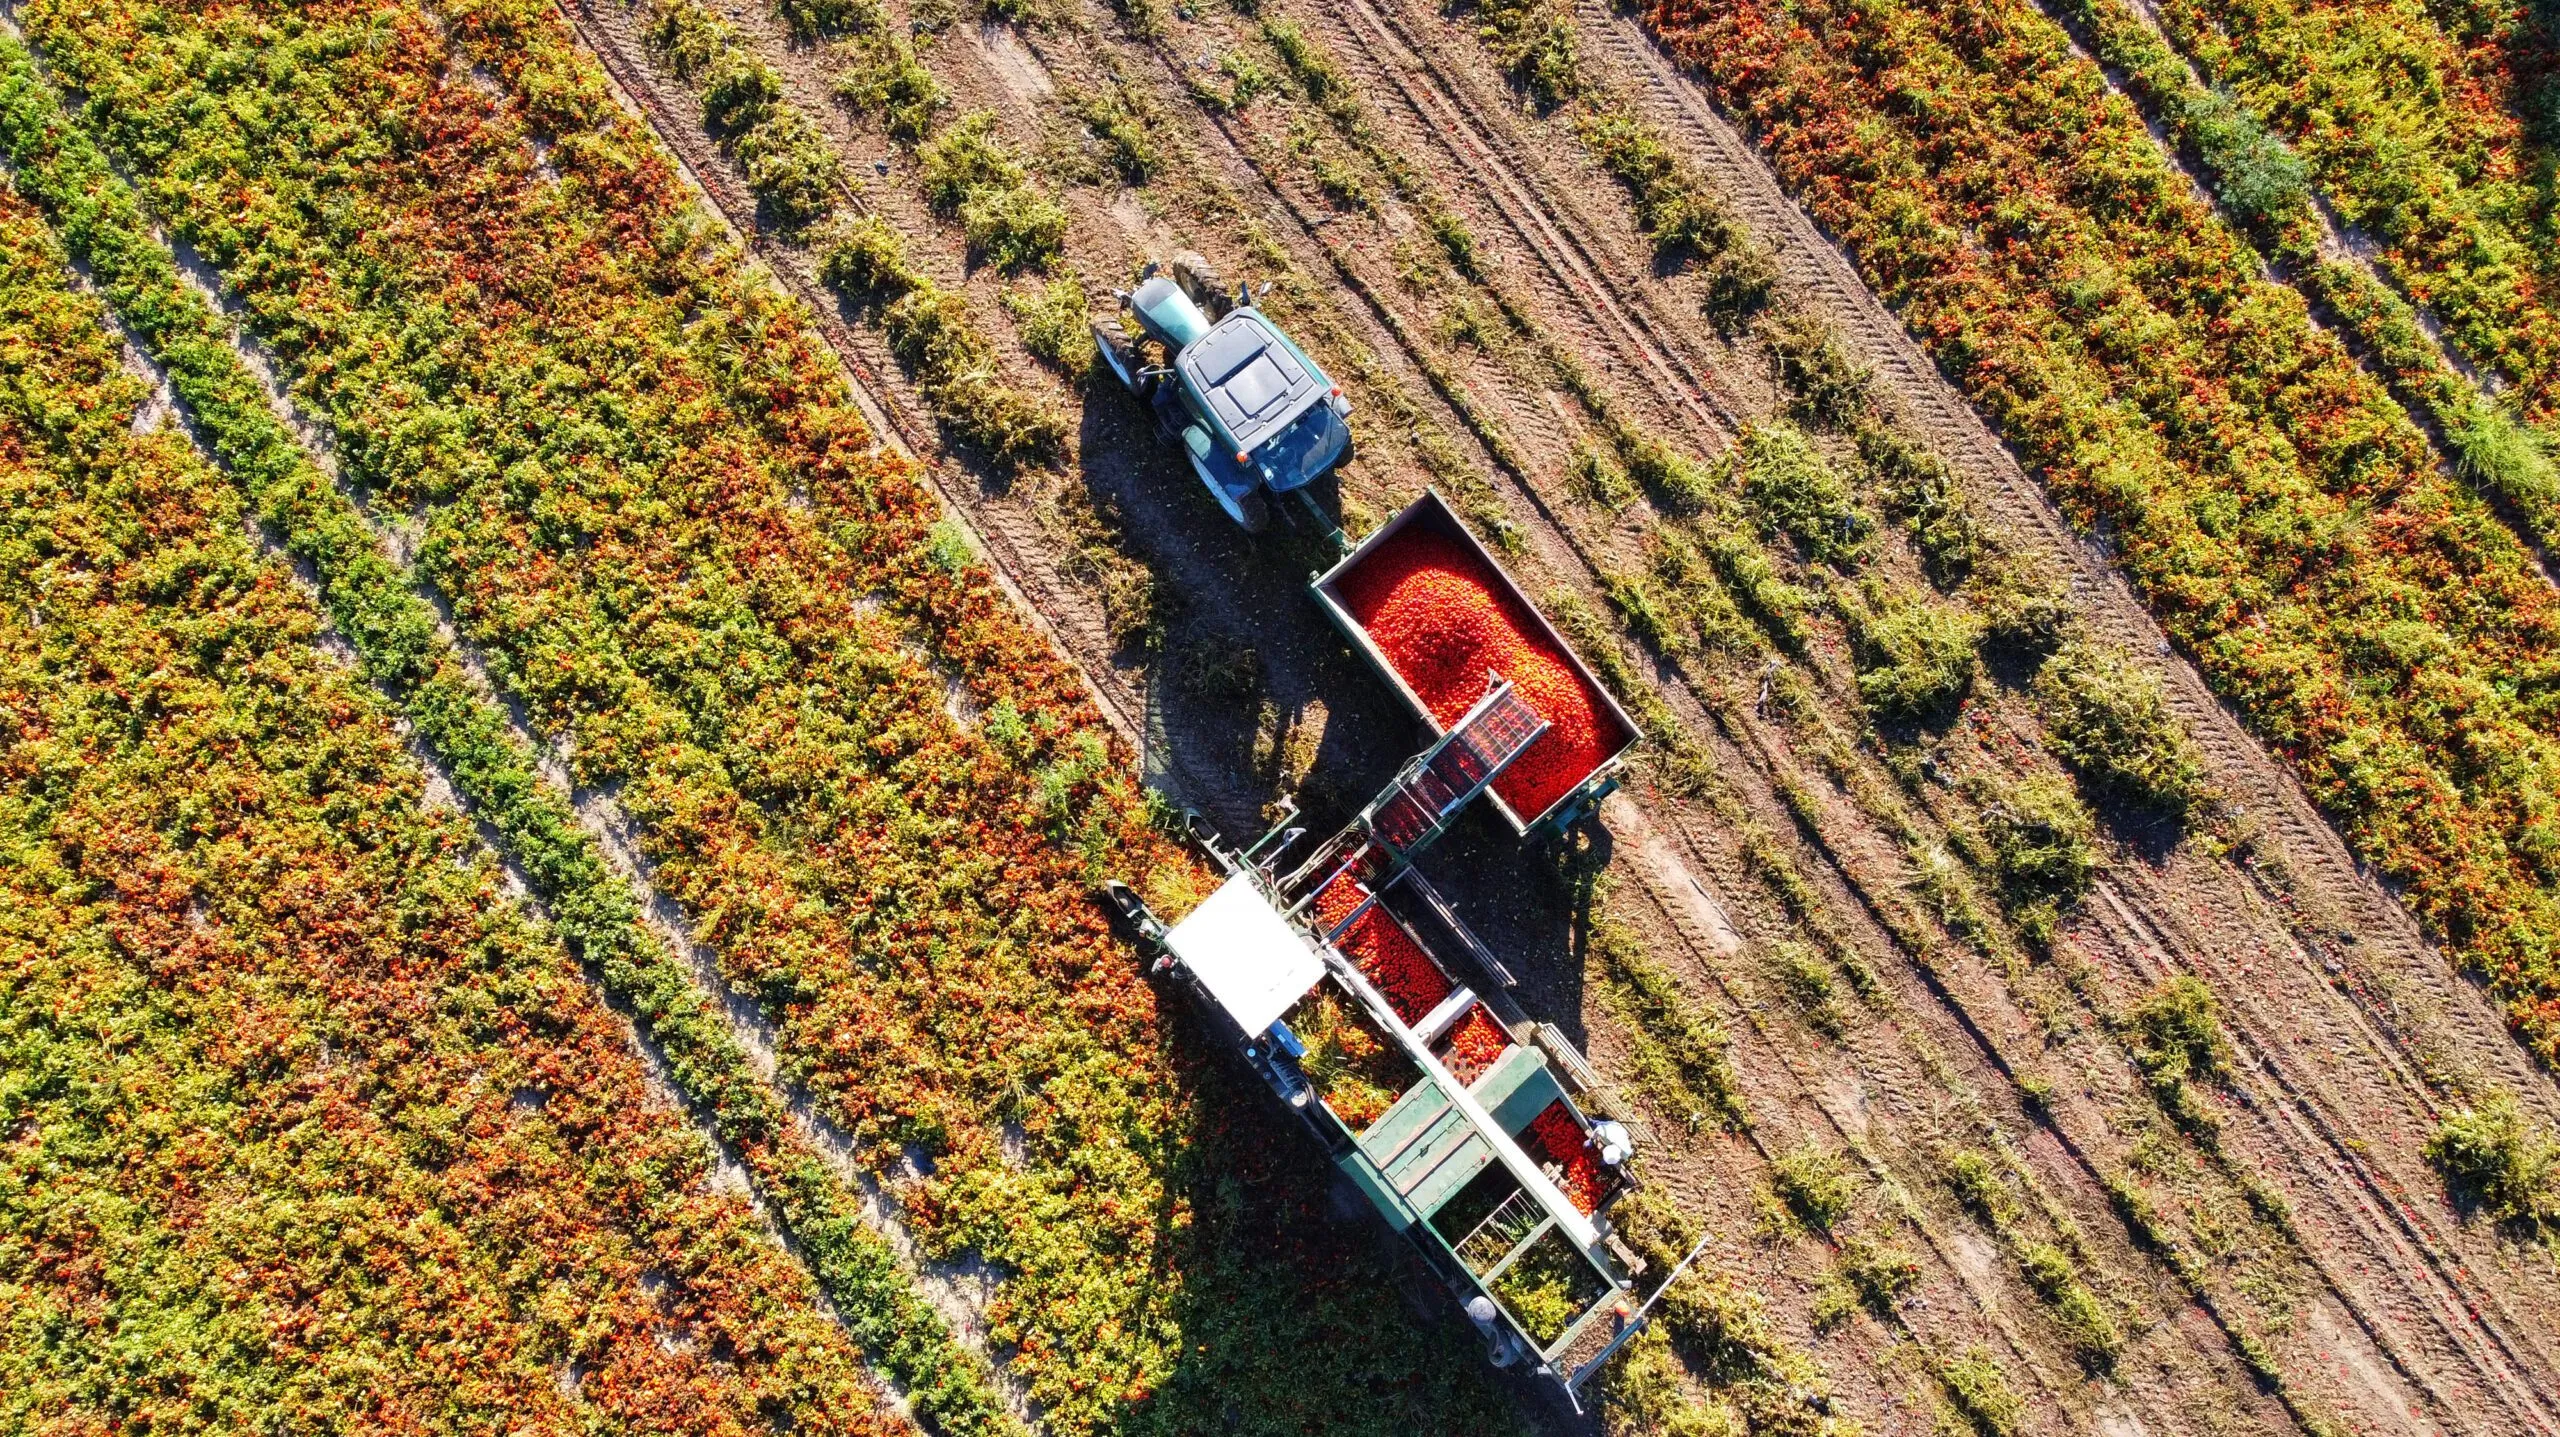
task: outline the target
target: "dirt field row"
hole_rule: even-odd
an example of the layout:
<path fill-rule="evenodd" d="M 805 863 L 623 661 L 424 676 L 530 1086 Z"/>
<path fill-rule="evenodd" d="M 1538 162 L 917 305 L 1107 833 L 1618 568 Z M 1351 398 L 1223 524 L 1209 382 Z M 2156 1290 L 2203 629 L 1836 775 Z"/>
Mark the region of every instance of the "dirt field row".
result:
<path fill-rule="evenodd" d="M 1437 483 L 1678 731 L 1580 855 L 1520 855 L 1486 829 L 1461 834 L 1428 866 L 1516 973 L 1531 1011 L 1564 1021 L 1649 1120 L 1648 1178 L 1717 1234 L 1713 1260 L 1827 1370 L 1835 1408 L 1880 1431 L 1989 1421 L 1955 1370 L 1979 1353 L 2020 1399 L 2013 1430 L 2560 1432 L 2551 1265 L 2453 1213 L 2419 1149 L 2447 1109 L 2492 1084 L 2560 1109 L 2478 994 L 2454 979 L 2272 763 L 2166 648 L 2096 547 L 2074 535 L 1707 103 L 1625 18 L 1592 4 L 1578 14 L 1582 61 L 1774 255 L 1782 304 L 1825 325 L 1891 423 L 1946 463 L 1996 543 L 2065 579 L 2080 624 L 2158 669 L 2223 801 L 2206 821 L 2110 829 L 2095 889 L 2041 952 L 1965 853 L 1988 786 L 2061 771 L 2026 688 L 1993 670 L 1952 723 L 1879 742 L 1860 706 L 1848 626 L 1818 606 L 1793 653 L 1756 633 L 1722 643 L 1646 644 L 1623 597 L 1684 525 L 1653 498 L 1593 481 L 1617 434 L 1643 434 L 1712 460 L 1795 405 L 1766 328 L 1711 318 L 1702 274 L 1664 261 L 1570 116 L 1526 110 L 1464 17 L 1391 0 L 1233 12 L 1058 7 L 1025 27 L 908 12 L 954 115 L 983 110 L 1068 214 L 1067 266 L 1098 301 L 1146 261 L 1188 247 L 1272 290 L 1265 303 L 1353 393 L 1361 449 L 1337 496 L 1354 529 Z M 1416 735 L 1296 591 L 1326 549 L 1304 521 L 1251 540 L 1230 526 L 1117 388 L 1059 377 L 1028 355 L 1002 301 L 1009 282 L 924 198 L 911 154 L 831 96 L 837 58 L 749 5 L 728 11 L 859 179 L 858 196 L 999 340 L 1007 378 L 1076 416 L 1069 462 L 1009 475 L 952 455 L 939 476 L 1000 570 L 1077 658 L 1162 787 L 1240 833 L 1285 792 L 1321 823 L 1366 794 Z M 582 32 L 742 233 L 756 213 L 742 176 L 701 130 L 694 93 L 655 61 L 635 11 L 593 0 L 573 12 Z M 928 406 L 867 315 L 838 309 L 804 248 L 765 236 L 758 252 L 811 306 L 888 426 L 925 454 L 939 450 Z M 1635 1002 L 1606 932 L 1670 970 L 1685 1011 L 1722 1029 L 1742 1124 L 1685 1121 L 1661 1015 Z M 2181 973 L 2210 987 L 2232 1053 L 2218 1082 L 2162 1082 L 2134 1010 Z M 1112 179 L 1078 105 L 1117 95 L 1157 150 L 1144 185 Z M 1776 1218 L 1789 1182 L 1827 1160 L 1848 1176 L 1855 1202 L 1826 1226 Z M 1843 1316 L 1832 1302 L 1881 1250 L 1917 1274 Z M 1885 535 L 1867 577 L 1918 594 L 1929 584 L 1907 538 Z M 1767 556 L 1792 583 L 1864 599 L 1778 545 Z M 1453 264 L 1444 218 L 1463 224 L 1474 260 Z"/>

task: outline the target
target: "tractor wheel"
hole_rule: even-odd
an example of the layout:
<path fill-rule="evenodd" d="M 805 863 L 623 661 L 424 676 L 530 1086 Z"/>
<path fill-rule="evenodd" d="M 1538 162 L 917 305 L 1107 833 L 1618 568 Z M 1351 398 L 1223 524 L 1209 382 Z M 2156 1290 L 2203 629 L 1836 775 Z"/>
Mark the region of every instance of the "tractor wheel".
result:
<path fill-rule="evenodd" d="M 1091 329 L 1098 356 L 1111 373 L 1130 393 L 1144 397 L 1152 384 L 1140 376 L 1141 365 L 1135 347 L 1116 318 L 1092 321 Z"/>
<path fill-rule="evenodd" d="M 1221 490 L 1215 494 L 1221 506 L 1248 534 L 1260 534 L 1268 528 L 1271 516 L 1264 491 L 1255 489 L 1238 498 L 1232 498 Z"/>
<path fill-rule="evenodd" d="M 1174 256 L 1169 267 L 1170 274 L 1183 291 L 1214 321 L 1224 318 L 1233 306 L 1233 293 L 1225 288 L 1218 272 L 1204 257 L 1193 251 L 1181 251 Z"/>

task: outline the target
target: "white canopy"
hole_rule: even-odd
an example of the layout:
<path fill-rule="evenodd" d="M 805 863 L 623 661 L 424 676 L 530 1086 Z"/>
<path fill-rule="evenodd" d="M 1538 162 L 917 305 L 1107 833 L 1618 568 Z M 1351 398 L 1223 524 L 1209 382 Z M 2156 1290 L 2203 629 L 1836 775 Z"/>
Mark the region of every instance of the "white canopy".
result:
<path fill-rule="evenodd" d="M 1247 1037 L 1262 1034 L 1324 976 L 1324 963 L 1309 943 L 1278 912 L 1249 875 L 1239 873 L 1169 932 L 1166 945 L 1233 1018 Z"/>

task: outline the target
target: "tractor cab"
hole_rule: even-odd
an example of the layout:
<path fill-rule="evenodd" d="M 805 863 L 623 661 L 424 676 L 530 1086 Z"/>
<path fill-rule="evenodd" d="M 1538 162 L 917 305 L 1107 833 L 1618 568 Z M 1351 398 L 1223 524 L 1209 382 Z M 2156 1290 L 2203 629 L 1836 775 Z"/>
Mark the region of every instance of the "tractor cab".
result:
<path fill-rule="evenodd" d="M 1123 386 L 1150 403 L 1161 429 L 1181 442 L 1194 471 L 1227 514 L 1251 532 L 1268 524 L 1267 493 L 1298 492 L 1340 463 L 1350 448 L 1349 402 L 1318 365 L 1253 304 L 1249 286 L 1227 297 L 1203 259 L 1185 252 L 1164 272 L 1153 265 L 1136 290 L 1120 294 L 1124 311 L 1139 331 L 1134 337 L 1117 318 L 1093 326 L 1098 354 Z M 1161 347 L 1162 363 L 1149 363 L 1144 347 Z"/>

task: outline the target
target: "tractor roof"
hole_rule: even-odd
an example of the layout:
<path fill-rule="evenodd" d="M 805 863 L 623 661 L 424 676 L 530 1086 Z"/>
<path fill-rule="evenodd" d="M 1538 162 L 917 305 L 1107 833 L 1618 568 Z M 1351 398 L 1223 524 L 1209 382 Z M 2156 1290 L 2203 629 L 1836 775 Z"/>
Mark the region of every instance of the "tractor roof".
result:
<path fill-rule="evenodd" d="M 1325 378 L 1297 356 L 1260 312 L 1247 308 L 1233 312 L 1179 354 L 1177 366 L 1242 451 L 1251 452 L 1296 419 L 1326 394 Z"/>

